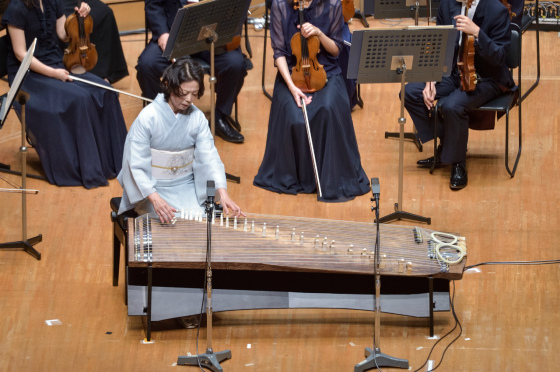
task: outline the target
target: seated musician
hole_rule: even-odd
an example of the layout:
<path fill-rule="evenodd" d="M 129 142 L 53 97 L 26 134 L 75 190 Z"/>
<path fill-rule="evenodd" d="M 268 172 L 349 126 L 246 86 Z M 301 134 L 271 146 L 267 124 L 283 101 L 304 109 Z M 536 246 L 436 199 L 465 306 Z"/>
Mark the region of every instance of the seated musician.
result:
<path fill-rule="evenodd" d="M 455 25 L 458 30 L 474 36 L 475 56 L 474 63 L 476 72 L 479 77 L 476 87 L 473 91 L 468 92 L 461 89 L 460 73 L 457 67 L 457 60 L 459 45 L 455 47 L 454 63 L 451 75 L 440 82 L 414 83 L 407 84 L 405 88 L 405 105 L 417 129 L 420 140 L 425 143 L 433 138 L 434 117 L 429 114 L 437 99 L 448 96 L 440 108 L 443 119 L 438 121 L 443 125 L 437 130 L 441 143 L 435 156 L 416 162 L 421 167 L 431 167 L 434 162 L 436 166 L 452 164 L 450 188 L 456 190 L 466 187 L 468 182 L 466 163 L 466 158 L 469 124 L 469 109 L 478 107 L 499 95 L 502 91 L 510 89 L 514 84 L 511 74 L 506 64 L 506 50 L 511 40 L 510 17 L 506 8 L 499 0 L 475 0 L 471 6 L 466 17 L 464 3 L 453 0 L 441 0 L 437 18 L 437 25 Z M 493 127 L 495 113 L 490 113 L 490 117 L 484 118 Z M 476 125 L 488 125 L 479 120 Z"/>
<path fill-rule="evenodd" d="M 198 63 L 187 57 L 176 61 L 163 72 L 162 93 L 158 94 L 153 103 L 144 108 L 132 125 L 126 139 L 122 169 L 118 179 L 124 189 L 119 214 L 134 208 L 138 214 L 155 213 L 162 222 L 168 222 L 182 209 L 187 210 L 200 209 L 207 197 L 207 180 L 215 180 L 216 194 L 216 201 L 221 203 L 226 215 L 231 211 L 234 216 L 244 215 L 239 207 L 232 201 L 227 193 L 225 171 L 219 156 L 205 116 L 193 103 L 195 99 L 202 97 L 204 90 L 203 69 Z"/>
<path fill-rule="evenodd" d="M 2 24 L 7 25 L 10 42 L 8 54 L 8 77 L 11 85 L 19 67 L 34 39 L 37 38 L 35 52 L 22 89 L 31 96 L 25 107 L 25 118 L 27 129 L 27 135 L 38 154 L 49 182 L 61 186 L 73 186 L 82 185 L 88 189 L 109 184 L 108 180 L 116 177 L 121 168 L 123 147 L 126 136 L 126 127 L 117 94 L 111 91 L 80 82 L 73 81 L 63 64 L 63 53 L 59 45 L 59 40 L 68 41 L 64 25 L 66 20 L 63 0 L 11 0 L 2 19 Z M 101 85 L 110 86 L 106 81 L 90 73 L 84 73 L 81 77 Z M 84 18 L 89 12 L 89 5 L 82 2 L 78 13 Z M 13 105 L 17 113 L 21 113 L 21 106 L 17 102 Z"/>
<path fill-rule="evenodd" d="M 183 6 L 187 4 L 187 0 L 145 0 L 145 9 L 147 26 L 152 32 L 152 39 L 141 54 L 136 67 L 137 71 L 137 78 L 144 97 L 152 99 L 160 92 L 160 79 L 165 68 L 172 63 L 161 55 L 167 44 L 169 33 L 178 10 Z M 244 142 L 244 136 L 240 133 L 241 127 L 231 116 L 233 105 L 244 83 L 244 79 L 247 74 L 247 68 L 240 47 L 228 52 L 224 47 L 216 47 L 215 52 L 214 64 L 217 81 L 215 85 L 216 99 L 215 115 L 216 119 L 215 128 L 216 134 L 226 141 L 234 143 L 240 143 Z M 210 63 L 210 51 L 203 51 L 192 56 Z"/>
<path fill-rule="evenodd" d="M 350 200 L 369 191 L 369 180 L 362 167 L 353 125 L 348 95 L 337 59 L 343 44 L 342 35 L 343 19 L 340 0 L 318 0 L 304 1 L 304 24 L 299 26 L 299 10 L 294 9 L 293 1 L 273 0 L 271 10 L 271 42 L 278 71 L 274 88 L 265 153 L 261 166 L 254 180 L 254 185 L 276 192 L 292 194 L 318 192 L 301 104 L 303 98 L 306 104 L 322 196 L 319 200 L 327 202 L 340 202 Z M 296 62 L 290 43 L 292 36 L 300 31 L 305 38 L 317 35 L 321 45 L 317 59 L 324 67 L 328 81 L 322 89 L 310 94 L 305 94 L 294 83 L 291 77 L 291 71 Z"/>
<path fill-rule="evenodd" d="M 88 0 L 88 4 L 91 8 L 90 15 L 93 22 L 93 30 L 90 36 L 91 43 L 95 44 L 98 56 L 97 64 L 90 72 L 104 79 L 112 84 L 129 75 L 128 68 L 122 47 L 118 28 L 113 11 L 110 7 L 100 0 Z M 74 12 L 74 8 L 76 4 L 76 0 L 65 0 L 65 14 L 68 16 Z"/>

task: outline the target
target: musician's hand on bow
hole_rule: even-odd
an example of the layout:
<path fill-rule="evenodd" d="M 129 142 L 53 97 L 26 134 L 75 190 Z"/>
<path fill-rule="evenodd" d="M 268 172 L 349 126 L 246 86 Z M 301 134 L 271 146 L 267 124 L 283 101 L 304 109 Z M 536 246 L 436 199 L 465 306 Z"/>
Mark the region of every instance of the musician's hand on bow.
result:
<path fill-rule="evenodd" d="M 64 81 L 72 81 L 72 79 L 69 75 L 69 71 L 68 71 L 65 69 L 59 68 L 55 68 L 57 69 L 53 69 L 51 76 L 52 77 L 59 80 Z"/>
<path fill-rule="evenodd" d="M 294 85 L 290 88 L 290 92 L 291 92 L 296 103 L 299 108 L 303 107 L 302 106 L 301 100 L 303 99 L 306 105 L 309 105 L 312 101 L 312 96 L 308 96 L 305 94 L 298 88 Z"/>
<path fill-rule="evenodd" d="M 308 38 L 312 36 L 316 36 L 319 37 L 323 34 L 321 30 L 317 27 L 308 22 L 302 25 L 302 26 L 298 25 L 297 27 L 300 28 L 300 31 L 302 35 L 306 38 Z"/>
<path fill-rule="evenodd" d="M 227 215 L 239 217 L 241 216 L 245 216 L 240 207 L 236 203 L 232 201 L 227 192 L 226 188 L 220 188 L 216 191 L 218 191 L 219 197 L 219 201 L 223 208 L 223 214 Z M 231 211 L 231 215 L 230 214 Z"/>
<path fill-rule="evenodd" d="M 80 8 L 76 7 L 74 9 L 80 16 L 85 18 L 89 13 L 91 9 L 89 5 L 83 2 L 82 2 L 80 6 Z"/>
<path fill-rule="evenodd" d="M 158 45 L 162 51 L 165 51 L 166 45 L 169 37 L 169 33 L 163 33 L 158 39 Z"/>
<path fill-rule="evenodd" d="M 435 98 L 436 92 L 435 82 L 427 82 L 425 87 L 423 91 L 423 96 L 424 102 L 429 111 L 432 107 L 433 107 Z"/>
<path fill-rule="evenodd" d="M 470 18 L 464 15 L 458 15 L 453 18 L 456 20 L 456 29 L 458 30 L 474 36 L 478 38 L 479 33 L 480 29 Z"/>
<path fill-rule="evenodd" d="M 175 213 L 177 210 L 171 206 L 162 198 L 161 198 L 156 191 L 148 196 L 148 199 L 152 204 L 157 215 L 162 223 L 170 223 L 173 218 L 175 218 Z"/>

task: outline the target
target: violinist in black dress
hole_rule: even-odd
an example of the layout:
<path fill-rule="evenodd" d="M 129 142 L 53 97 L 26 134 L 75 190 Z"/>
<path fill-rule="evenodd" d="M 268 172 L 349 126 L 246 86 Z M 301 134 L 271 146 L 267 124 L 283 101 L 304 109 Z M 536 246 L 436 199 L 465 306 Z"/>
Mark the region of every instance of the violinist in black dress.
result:
<path fill-rule="evenodd" d="M 506 7 L 498 0 L 474 0 L 467 15 L 464 15 L 465 3 L 454 0 L 442 0 L 439 6 L 437 21 L 437 25 L 454 25 L 460 31 L 475 36 L 475 53 L 474 66 L 479 79 L 475 89 L 470 92 L 461 90 L 460 74 L 456 64 L 459 51 L 459 36 L 456 44 L 452 72 L 449 77 L 444 77 L 441 82 L 413 83 L 407 84 L 405 88 L 405 106 L 410 115 L 417 130 L 420 140 L 424 143 L 433 139 L 434 118 L 428 115 L 435 101 L 443 97 L 447 97 L 440 110 L 443 118 L 438 121 L 442 126 L 438 129 L 438 136 L 442 142 L 436 156 L 418 161 L 418 165 L 430 168 L 435 161 L 437 166 L 444 164 L 452 164 L 450 188 L 456 190 L 466 187 L 468 182 L 466 163 L 466 157 L 469 126 L 474 124 L 484 128 L 493 127 L 495 116 L 492 112 L 490 116 L 478 116 L 475 124 L 469 116 L 469 110 L 480 106 L 498 96 L 502 91 L 510 89 L 514 84 L 511 74 L 506 64 L 506 51 L 511 39 L 510 16 Z"/>
<path fill-rule="evenodd" d="M 300 100 L 305 100 L 322 194 L 319 200 L 327 202 L 340 202 L 350 200 L 369 191 L 369 180 L 362 167 L 352 120 L 348 95 L 337 59 L 343 45 L 342 32 L 344 23 L 340 0 L 315 0 L 304 2 L 304 24 L 299 29 L 299 10 L 294 9 L 293 1 L 273 0 L 271 10 L 271 42 L 278 71 L 274 88 L 264 157 L 258 173 L 254 179 L 254 185 L 274 192 L 292 194 L 317 192 L 317 188 Z M 318 62 L 324 66 L 328 80 L 324 88 L 311 94 L 306 94 L 293 84 L 291 70 L 297 61 L 292 52 L 290 42 L 293 35 L 300 31 L 305 38 L 315 35 L 320 39 L 321 47 L 317 56 Z"/>
<path fill-rule="evenodd" d="M 8 77 L 11 84 L 26 53 L 35 38 L 37 42 L 30 68 L 21 89 L 29 93 L 30 97 L 25 107 L 27 135 L 38 154 L 49 182 L 59 186 L 73 186 L 82 185 L 88 189 L 108 184 L 108 179 L 115 178 L 121 169 L 123 152 L 127 131 L 117 94 L 108 90 L 72 80 L 62 62 L 63 53 L 59 45 L 59 40 L 67 41 L 68 36 L 64 28 L 65 19 L 63 0 L 11 0 L 2 19 L 2 24 L 6 25 L 10 41 L 8 53 Z M 84 73 L 81 77 L 99 84 L 109 86 L 106 81 L 90 73 Z M 82 3 L 78 13 L 84 17 L 89 13 L 89 5 Z M 19 116 L 22 107 L 16 102 L 14 107 Z"/>

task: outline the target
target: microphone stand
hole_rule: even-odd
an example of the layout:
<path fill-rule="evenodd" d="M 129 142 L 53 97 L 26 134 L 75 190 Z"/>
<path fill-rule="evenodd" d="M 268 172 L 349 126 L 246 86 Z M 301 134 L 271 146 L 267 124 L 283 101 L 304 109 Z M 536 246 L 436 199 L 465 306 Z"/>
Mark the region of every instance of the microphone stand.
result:
<path fill-rule="evenodd" d="M 366 347 L 364 352 L 366 359 L 355 366 L 354 372 L 362 372 L 373 368 L 386 367 L 393 367 L 407 369 L 409 368 L 408 360 L 397 358 L 381 353 L 380 346 L 380 315 L 381 311 L 380 296 L 380 289 L 381 285 L 380 274 L 380 244 L 379 211 L 379 199 L 380 191 L 379 180 L 376 178 L 372 178 L 371 183 L 373 196 L 370 201 L 375 202 L 375 207 L 371 207 L 372 211 L 375 211 L 376 217 L 375 221 L 376 227 L 375 260 L 375 318 L 374 343 L 373 348 Z"/>
<path fill-rule="evenodd" d="M 207 307 L 206 306 L 207 324 L 207 346 L 206 353 L 189 356 L 178 356 L 177 365 L 188 365 L 208 368 L 215 372 L 223 372 L 219 363 L 232 357 L 230 349 L 218 352 L 214 352 L 212 346 L 212 281 L 211 258 L 211 246 L 212 222 L 214 211 L 215 183 L 209 180 L 207 183 L 207 198 L 205 211 L 207 218 L 207 254 L 206 277 Z"/>

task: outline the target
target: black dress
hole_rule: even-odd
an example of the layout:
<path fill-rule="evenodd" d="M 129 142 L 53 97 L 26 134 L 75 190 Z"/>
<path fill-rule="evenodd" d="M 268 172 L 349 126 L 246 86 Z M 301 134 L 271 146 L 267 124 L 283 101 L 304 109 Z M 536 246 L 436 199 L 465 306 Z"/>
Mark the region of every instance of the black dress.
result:
<path fill-rule="evenodd" d="M 65 82 L 30 71 L 27 76 L 21 89 L 30 94 L 30 98 L 25 106 L 27 133 L 39 156 L 49 182 L 61 186 L 73 186 L 82 185 L 88 189 L 108 184 L 108 179 L 115 178 L 121 169 L 123 149 L 127 131 L 117 94 L 111 91 L 78 82 Z M 54 68 L 65 68 L 62 64 L 62 51 L 59 46 L 55 28 L 57 19 L 63 15 L 64 5 L 62 0 L 42 0 L 44 11 L 37 7 L 26 8 L 22 0 L 11 0 L 1 23 L 24 30 L 27 48 L 37 37 L 37 42 L 34 56 L 43 63 Z M 17 59 L 10 43 L 8 55 L 8 71 L 9 83 L 13 81 L 20 63 Z M 82 77 L 100 84 L 109 85 L 104 80 L 90 73 L 85 73 Z M 15 103 L 14 107 L 19 116 L 22 107 Z"/>
<path fill-rule="evenodd" d="M 112 10 L 110 7 L 99 0 L 85 0 L 91 9 L 89 14 L 93 21 L 93 31 L 90 36 L 90 41 L 95 45 L 98 56 L 98 60 L 95 66 L 90 72 L 102 78 L 107 78 L 111 84 L 112 84 L 129 75 L 128 68 L 122 47 L 118 27 Z M 74 13 L 74 9 L 77 5 L 77 0 L 65 0 L 65 12 L 66 16 Z"/>
<path fill-rule="evenodd" d="M 369 180 L 362 167 L 353 125 L 349 100 L 344 81 L 336 58 L 322 50 L 318 55 L 319 63 L 323 64 L 329 80 L 324 88 L 312 94 L 313 98 L 307 109 L 311 132 L 322 192 L 322 196 L 319 200 L 327 202 L 340 202 L 350 200 L 369 191 Z M 317 192 L 315 179 L 302 110 L 298 106 L 279 72 L 276 78 L 270 115 L 266 147 L 262 163 L 254 180 L 254 185 L 275 192 L 292 194 Z M 295 62 L 291 51 L 290 42 L 292 35 L 298 31 L 299 17 L 289 1 L 274 0 L 271 9 L 271 41 L 274 52 L 274 59 L 285 55 L 290 69 L 294 66 Z M 342 45 L 342 30 L 343 20 L 340 0 L 314 0 L 304 12 L 307 21 L 319 28 L 337 44 L 340 52 Z"/>

